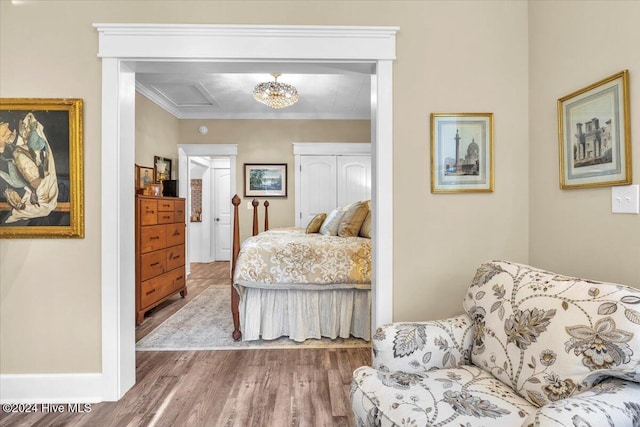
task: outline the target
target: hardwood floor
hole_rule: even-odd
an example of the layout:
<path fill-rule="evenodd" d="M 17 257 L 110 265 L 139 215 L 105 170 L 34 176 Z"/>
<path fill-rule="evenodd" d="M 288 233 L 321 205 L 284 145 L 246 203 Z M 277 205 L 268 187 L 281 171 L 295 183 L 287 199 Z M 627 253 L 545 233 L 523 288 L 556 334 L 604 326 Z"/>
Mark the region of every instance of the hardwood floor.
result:
<path fill-rule="evenodd" d="M 43 413 L 40 405 L 40 412 L 28 414 L 8 414 L 0 412 L 0 426 L 92 426 L 131 426 L 173 426 L 204 426 L 209 427 L 226 426 L 352 426 L 355 422 L 350 408 L 349 393 L 352 372 L 357 367 L 371 364 L 370 348 L 328 348 L 324 349 L 195 351 L 181 352 L 136 352 L 136 384 L 120 401 L 93 404 L 89 413 L 69 413 L 68 409 L 63 413 Z M 177 296 L 148 313 L 142 325 L 136 328 L 136 340 L 140 339 L 212 284 L 229 284 L 229 264 L 224 262 L 211 264 L 192 264 L 188 285 L 188 295 L 184 299 Z"/>
<path fill-rule="evenodd" d="M 354 422 L 349 403 L 349 388 L 352 371 L 360 365 L 370 364 L 370 350 L 365 348 L 335 349 L 254 350 L 169 352 L 137 352 L 137 383 L 120 401 L 92 404 L 90 413 L 80 414 L 1 414 L 0 426 L 242 426 L 353 426 Z"/>

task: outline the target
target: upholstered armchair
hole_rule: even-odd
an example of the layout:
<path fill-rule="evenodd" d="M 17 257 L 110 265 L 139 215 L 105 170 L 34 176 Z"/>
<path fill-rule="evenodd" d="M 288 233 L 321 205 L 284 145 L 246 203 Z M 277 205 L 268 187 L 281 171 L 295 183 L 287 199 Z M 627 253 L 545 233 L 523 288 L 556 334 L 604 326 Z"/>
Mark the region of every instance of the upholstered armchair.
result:
<path fill-rule="evenodd" d="M 390 324 L 379 328 L 373 337 L 373 366 L 360 367 L 352 374 L 351 401 L 357 426 L 593 426 L 640 426 L 640 290 L 614 284 L 578 279 L 504 261 L 494 261 L 480 265 L 463 301 L 465 314 L 441 321 Z"/>

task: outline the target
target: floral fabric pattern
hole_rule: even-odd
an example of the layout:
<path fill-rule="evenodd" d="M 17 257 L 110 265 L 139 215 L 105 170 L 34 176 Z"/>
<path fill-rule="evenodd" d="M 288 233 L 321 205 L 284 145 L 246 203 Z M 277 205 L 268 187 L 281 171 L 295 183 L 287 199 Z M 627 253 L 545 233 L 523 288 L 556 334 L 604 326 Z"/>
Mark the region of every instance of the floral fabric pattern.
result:
<path fill-rule="evenodd" d="M 479 266 L 464 301 L 465 315 L 440 321 L 389 324 L 378 329 L 373 337 L 373 367 L 361 367 L 354 372 L 351 390 L 351 402 L 357 426 L 488 426 L 559 427 L 640 426 L 640 290 L 619 285 L 572 278 L 505 261 L 494 261 Z"/>
<path fill-rule="evenodd" d="M 299 285 L 318 290 L 317 284 L 324 287 L 370 289 L 371 277 L 371 240 L 357 237 L 342 237 L 307 234 L 302 229 L 274 229 L 249 238 L 243 242 L 237 261 L 234 277 L 234 283 L 247 287 L 286 289 Z"/>
<path fill-rule="evenodd" d="M 473 336 L 471 319 L 466 315 L 461 315 L 454 318 L 439 321 L 408 323 L 399 323 L 381 326 L 374 334 L 372 344 L 374 356 L 374 368 L 386 371 L 403 371 L 407 373 L 421 373 L 437 368 L 456 367 L 462 364 L 469 364 L 471 343 Z"/>
<path fill-rule="evenodd" d="M 637 374 L 640 369 L 640 314 L 637 310 L 640 299 L 640 290 L 616 285 L 563 276 L 522 265 L 500 261 L 483 264 L 478 270 L 464 301 L 465 310 L 473 318 L 476 335 L 472 352 L 472 363 L 487 370 L 533 404 L 540 406 L 557 401 L 587 390 L 603 376 Z M 556 348 L 559 341 L 564 342 L 564 348 Z"/>
<path fill-rule="evenodd" d="M 519 426 L 536 408 L 524 399 L 518 396 L 490 374 L 477 367 L 468 365 L 456 368 L 440 369 L 422 373 L 382 372 L 369 367 L 362 367 L 355 370 L 351 390 L 351 399 L 357 426 L 437 426 L 441 425 L 462 426 L 498 425 L 511 426 Z"/>
<path fill-rule="evenodd" d="M 576 396 L 557 401 L 542 407 L 530 414 L 528 418 L 522 425 L 526 427 L 550 426 L 557 427 L 590 427 L 611 426 L 620 427 L 624 426 L 633 427 L 640 425 L 640 384 L 630 382 L 615 378 L 611 378 Z"/>

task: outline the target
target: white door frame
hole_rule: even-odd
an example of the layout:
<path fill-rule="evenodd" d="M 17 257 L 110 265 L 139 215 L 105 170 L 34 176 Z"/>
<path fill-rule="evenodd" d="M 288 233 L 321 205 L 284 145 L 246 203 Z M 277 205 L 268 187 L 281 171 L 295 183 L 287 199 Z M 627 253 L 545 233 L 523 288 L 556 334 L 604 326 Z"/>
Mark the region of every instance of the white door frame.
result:
<path fill-rule="evenodd" d="M 101 211 L 102 349 L 103 400 L 112 401 L 120 399 L 135 382 L 134 261 L 134 184 L 131 178 L 135 146 L 135 71 L 138 64 L 150 61 L 181 62 L 244 62 L 249 61 L 370 63 L 376 67 L 371 79 L 373 165 L 372 212 L 373 239 L 372 316 L 373 327 L 393 320 L 393 166 L 392 63 L 395 58 L 395 40 L 398 27 L 295 26 L 139 24 L 93 24 L 99 34 L 99 56 L 102 60 L 102 144 Z"/>
<path fill-rule="evenodd" d="M 179 178 L 179 194 L 186 196 L 189 192 L 189 185 L 190 181 L 188 161 L 189 157 L 228 157 L 230 160 L 230 172 L 232 177 L 236 177 L 237 144 L 178 144 Z M 187 227 L 187 241 L 185 245 L 186 255 L 186 274 L 190 274 L 190 259 L 188 251 L 189 227 Z M 237 193 L 236 186 L 236 180 L 232 178 L 230 181 L 230 190 L 231 194 Z M 187 215 L 190 215 L 190 201 L 187 202 Z M 231 234 L 233 229 L 233 222 L 231 228 Z"/>

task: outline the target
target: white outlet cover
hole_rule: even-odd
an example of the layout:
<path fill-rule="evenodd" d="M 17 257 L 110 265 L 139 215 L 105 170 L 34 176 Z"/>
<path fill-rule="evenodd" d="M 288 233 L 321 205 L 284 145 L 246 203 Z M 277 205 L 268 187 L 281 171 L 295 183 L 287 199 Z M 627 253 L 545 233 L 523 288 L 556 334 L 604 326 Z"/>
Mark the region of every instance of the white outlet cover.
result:
<path fill-rule="evenodd" d="M 635 185 L 623 186 L 616 186 L 612 187 L 612 213 L 627 213 L 636 214 L 640 213 L 640 185 L 636 184 Z"/>

